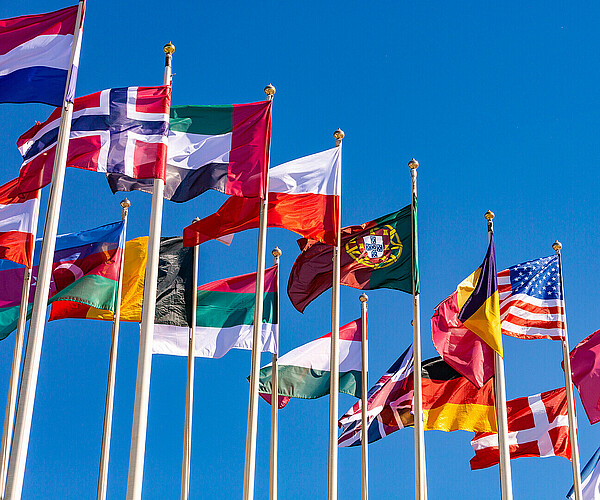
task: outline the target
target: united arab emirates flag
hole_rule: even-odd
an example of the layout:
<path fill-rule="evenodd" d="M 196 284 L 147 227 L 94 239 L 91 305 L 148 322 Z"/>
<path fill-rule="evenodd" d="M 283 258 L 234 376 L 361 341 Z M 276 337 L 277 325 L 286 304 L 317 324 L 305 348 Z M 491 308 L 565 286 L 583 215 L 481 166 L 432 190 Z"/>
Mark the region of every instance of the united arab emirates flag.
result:
<path fill-rule="evenodd" d="M 416 228 L 416 201 L 415 199 L 414 222 L 411 217 L 411 206 L 409 205 L 400 210 L 361 225 L 342 228 L 341 251 L 341 284 L 360 289 L 389 288 L 411 293 L 413 272 L 418 289 L 418 268 Z M 301 253 L 294 263 L 288 282 L 288 295 L 295 308 L 302 313 L 310 302 L 331 287 L 333 267 L 333 247 L 313 240 L 303 238 L 298 240 Z M 413 227 L 415 237 L 413 242 Z"/>
<path fill-rule="evenodd" d="M 270 139 L 272 101 L 264 101 L 250 104 L 238 104 L 223 106 L 171 106 L 164 198 L 176 202 L 185 202 L 211 189 L 230 195 L 265 198 Z M 136 179 L 120 174 L 110 174 L 106 177 L 113 192 L 137 190 L 152 193 L 153 180 Z"/>

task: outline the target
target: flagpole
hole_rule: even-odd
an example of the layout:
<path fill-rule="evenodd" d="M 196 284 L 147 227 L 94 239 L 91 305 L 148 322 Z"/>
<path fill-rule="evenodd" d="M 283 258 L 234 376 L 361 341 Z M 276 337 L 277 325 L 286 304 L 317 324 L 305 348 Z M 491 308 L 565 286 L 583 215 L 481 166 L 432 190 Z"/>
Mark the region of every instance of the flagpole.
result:
<path fill-rule="evenodd" d="M 265 198 L 261 200 L 260 208 L 259 231 L 257 261 L 257 275 L 255 293 L 255 304 L 253 328 L 253 341 L 251 355 L 251 365 L 249 399 L 246 440 L 243 496 L 243 500 L 253 500 L 254 494 L 255 465 L 256 455 L 256 444 L 258 413 L 260 355 L 262 351 L 262 322 L 264 299 L 264 284 L 265 254 L 267 223 L 268 191 L 268 174 L 267 176 Z M 272 100 L 275 93 L 275 87 L 270 84 L 264 90 L 268 100 Z"/>
<path fill-rule="evenodd" d="M 272 356 L 272 380 L 271 403 L 271 439 L 270 462 L 270 500 L 277 500 L 278 459 L 278 406 L 279 402 L 278 397 L 278 363 L 279 341 L 279 331 L 276 346 L 276 351 Z M 279 262 L 282 252 L 277 246 L 272 252 L 274 259 L 274 264 L 279 266 Z M 277 310 L 279 315 L 279 293 L 277 296 Z M 279 281 L 276 289 L 279 290 Z M 277 276 L 279 280 L 279 268 Z"/>
<path fill-rule="evenodd" d="M 565 309 L 564 318 L 564 326 L 562 340 L 563 356 L 565 380 L 565 385 L 567 397 L 567 402 L 569 426 L 569 434 L 571 446 L 572 468 L 573 475 L 575 500 L 582 500 L 582 488 L 579 451 L 577 429 L 577 419 L 575 411 L 575 405 L 572 376 L 566 317 L 566 304 L 564 295 L 564 291 L 561 253 L 562 245 L 557 239 L 552 246 L 553 249 L 558 256 L 559 265 L 561 298 L 564 304 Z"/>
<path fill-rule="evenodd" d="M 164 180 L 160 178 L 154 178 L 149 235 L 140 331 L 140 338 L 132 431 L 126 500 L 141 500 L 147 425 L 150 381 L 152 357 L 152 344 L 155 313 L 162 215 L 164 188 Z M 165 64 L 163 85 L 170 85 L 172 72 L 172 55 L 175 50 L 174 45 L 170 42 L 163 47 L 165 54 Z"/>
<path fill-rule="evenodd" d="M 422 362 L 420 326 L 420 296 L 416 280 L 415 271 L 416 257 L 415 253 L 417 237 L 415 219 L 415 202 L 417 195 L 417 170 L 419 163 L 413 157 L 408 164 L 411 174 L 411 205 L 412 245 L 413 249 L 412 256 L 412 287 L 413 309 L 413 319 L 412 323 L 413 329 L 414 375 L 414 432 L 415 454 L 415 500 L 427 500 L 427 495 L 424 432 L 422 402 L 422 379 L 421 366 Z"/>
<path fill-rule="evenodd" d="M 32 277 L 32 268 L 25 267 L 24 273 L 21 300 L 17 328 L 15 336 L 15 343 L 11 371 L 4 424 L 0 452 L 0 483 L 1 493 L 0 498 L 4 499 L 6 487 L 9 455 L 12 439 L 17 400 L 25 330 Z M 33 243 L 30 258 L 31 267 L 33 263 L 40 204 L 40 190 L 36 198 L 31 222 Z"/>
<path fill-rule="evenodd" d="M 191 456 L 192 434 L 193 399 L 195 359 L 195 343 L 197 306 L 198 271 L 199 249 L 199 245 L 195 245 L 193 248 L 192 289 L 193 291 L 192 295 L 188 347 L 187 379 L 186 392 L 186 401 L 183 454 L 182 468 L 181 495 L 181 500 L 188 500 L 189 496 L 190 470 Z M 197 216 L 192 222 L 200 220 Z"/>
<path fill-rule="evenodd" d="M 339 337 L 340 273 L 341 229 L 341 196 L 340 196 L 337 225 L 337 244 L 333 249 L 332 299 L 330 362 L 330 397 L 329 420 L 329 446 L 328 469 L 328 500 L 337 500 L 338 429 L 339 370 Z M 336 147 L 342 148 L 342 141 L 345 135 L 343 131 L 339 128 L 333 133 L 336 140 Z"/>
<path fill-rule="evenodd" d="M 362 293 L 359 298 L 361 305 L 361 359 L 362 363 L 361 370 L 361 416 L 362 420 L 361 437 L 362 464 L 361 471 L 362 473 L 361 480 L 362 491 L 361 500 L 368 500 L 368 419 L 367 415 L 368 397 L 368 364 L 367 305 L 368 298 L 367 294 Z"/>
<path fill-rule="evenodd" d="M 25 468 L 41 354 L 55 246 L 64 181 L 73 109 L 73 103 L 67 100 L 73 66 L 79 65 L 81 26 L 85 0 L 79 1 L 69 66 L 66 82 L 54 160 L 53 171 L 40 254 L 37 279 L 27 344 L 13 438 L 10 455 L 5 499 L 20 500 L 22 493 Z"/>
<path fill-rule="evenodd" d="M 120 318 L 125 248 L 123 248 L 120 265 L 115 308 L 112 325 L 111 346 L 110 350 L 108 375 L 102 442 L 100 462 L 97 495 L 97 500 L 105 500 L 107 492 L 108 471 L 113 413 L 117 357 L 119 334 L 119 324 Z M 124 198 L 120 204 L 122 208 L 122 219 L 125 223 L 123 235 L 123 239 L 126 240 L 127 219 L 129 208 L 131 204 L 127 198 Z"/>
<path fill-rule="evenodd" d="M 502 500 L 513 500 L 509 444 L 508 441 L 508 432 L 507 411 L 505 381 L 504 366 L 503 358 L 494 350 L 494 370 L 495 374 L 494 378 L 496 409 L 498 432 L 499 454 L 499 464 L 501 484 L 501 496 Z M 489 210 L 484 215 L 487 222 L 489 242 L 490 242 L 494 231 L 493 226 L 494 213 Z"/>

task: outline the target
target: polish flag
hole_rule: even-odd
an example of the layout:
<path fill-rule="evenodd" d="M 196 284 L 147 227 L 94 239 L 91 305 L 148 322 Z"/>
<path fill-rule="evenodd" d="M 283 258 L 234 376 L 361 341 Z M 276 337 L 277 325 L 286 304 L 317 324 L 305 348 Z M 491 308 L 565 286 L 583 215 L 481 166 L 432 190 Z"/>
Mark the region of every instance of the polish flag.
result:
<path fill-rule="evenodd" d="M 267 221 L 268 226 L 288 229 L 305 237 L 331 245 L 337 245 L 341 188 L 341 147 L 337 147 L 282 164 L 269 170 L 269 187 Z M 192 224 L 184 229 L 184 246 L 193 246 L 214 239 L 259 226 L 260 199 L 232 196 L 213 214 Z"/>

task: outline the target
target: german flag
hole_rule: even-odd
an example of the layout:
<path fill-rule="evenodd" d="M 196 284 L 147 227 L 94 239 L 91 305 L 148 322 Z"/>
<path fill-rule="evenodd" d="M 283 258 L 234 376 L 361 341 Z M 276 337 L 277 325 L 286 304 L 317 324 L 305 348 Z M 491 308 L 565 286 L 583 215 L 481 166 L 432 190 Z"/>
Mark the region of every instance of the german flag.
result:
<path fill-rule="evenodd" d="M 479 389 L 445 362 L 442 358 L 437 357 L 422 362 L 422 383 L 424 426 L 424 430 L 440 430 L 448 432 L 458 430 L 463 430 L 475 432 L 497 432 L 493 379 L 489 380 Z"/>

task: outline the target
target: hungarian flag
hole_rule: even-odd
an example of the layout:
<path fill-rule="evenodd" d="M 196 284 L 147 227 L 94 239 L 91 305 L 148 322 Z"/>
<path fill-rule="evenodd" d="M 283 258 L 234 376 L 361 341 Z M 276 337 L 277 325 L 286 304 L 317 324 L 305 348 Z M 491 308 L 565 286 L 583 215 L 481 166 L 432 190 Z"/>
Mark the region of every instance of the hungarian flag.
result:
<path fill-rule="evenodd" d="M 280 357 L 278 363 L 278 380 L 279 408 L 283 408 L 291 397 L 306 399 L 315 399 L 329 394 L 330 384 L 330 354 L 331 332 L 322 337 L 301 346 Z M 361 320 L 357 319 L 341 327 L 339 331 L 339 391 L 353 396 L 360 397 L 361 384 Z M 269 402 L 272 391 L 272 365 L 270 364 L 260 369 L 259 392 Z"/>
<path fill-rule="evenodd" d="M 19 179 L 13 179 L 0 187 L 0 259 L 6 259 L 30 268 L 32 264 L 35 232 L 34 221 L 37 221 L 37 212 L 39 208 L 39 190 L 28 193 L 24 195 L 19 195 L 18 190 Z"/>
<path fill-rule="evenodd" d="M 176 202 L 185 202 L 210 189 L 216 190 L 229 195 L 264 198 L 269 156 L 271 126 L 272 100 L 248 104 L 237 104 L 225 106 L 172 106 L 170 112 L 168 146 L 164 198 Z M 138 190 L 152 194 L 153 184 L 151 179 L 136 179 L 121 173 L 109 173 L 107 177 L 112 192 Z"/>
<path fill-rule="evenodd" d="M 538 457 L 561 456 L 571 460 L 571 453 L 567 410 L 566 389 L 564 387 L 531 396 L 514 399 L 507 402 L 508 424 L 508 441 L 511 459 L 523 457 Z M 476 433 L 471 442 L 476 455 L 470 461 L 472 470 L 486 468 L 499 463 L 498 440 L 498 433 Z"/>
<path fill-rule="evenodd" d="M 269 170 L 269 191 L 267 213 L 267 226 L 288 229 L 308 238 L 314 239 L 328 245 L 336 245 L 339 220 L 341 148 L 337 147 L 283 164 Z M 249 229 L 258 228 L 259 222 L 260 200 L 256 198 L 249 198 L 230 197 L 215 213 L 195 222 L 184 229 L 184 245 L 189 246 L 200 244 L 206 241 Z"/>
<path fill-rule="evenodd" d="M 104 310 L 114 310 L 115 306 L 118 278 L 124 243 L 123 237 L 124 221 L 119 222 L 84 231 L 57 236 L 49 294 L 50 302 L 55 303 L 62 300 L 78 302 Z M 16 267 L 8 261 L 0 261 L 0 281 L 3 285 L 0 295 L 0 338 L 4 338 L 17 327 L 24 271 L 23 267 Z M 31 293 L 35 286 L 37 274 L 37 265 L 34 261 Z M 31 311 L 34 294 L 30 293 L 29 314 Z M 36 245 L 39 254 L 40 239 Z"/>
<path fill-rule="evenodd" d="M 121 173 L 136 178 L 165 178 L 168 125 L 171 90 L 170 86 L 154 87 L 134 87 L 109 89 L 75 99 L 66 166 L 101 172 Z M 50 183 L 52 176 L 61 112 L 58 107 L 45 122 L 37 124 L 18 138 L 17 145 L 24 159 L 19 178 L 19 190 L 23 193 L 34 191 Z"/>
<path fill-rule="evenodd" d="M 418 274 L 416 241 L 413 249 L 412 235 L 411 206 L 409 205 L 398 211 L 360 225 L 342 228 L 341 249 L 340 261 L 341 265 L 340 284 L 364 290 L 388 288 L 412 293 L 412 284 L 413 274 L 418 286 Z M 292 303 L 298 311 L 303 312 L 307 305 L 332 286 L 333 258 L 333 247 L 315 240 L 303 239 L 297 240 L 301 253 L 296 260 L 289 277 L 287 292 Z M 413 270 L 413 254 L 415 266 Z"/>

